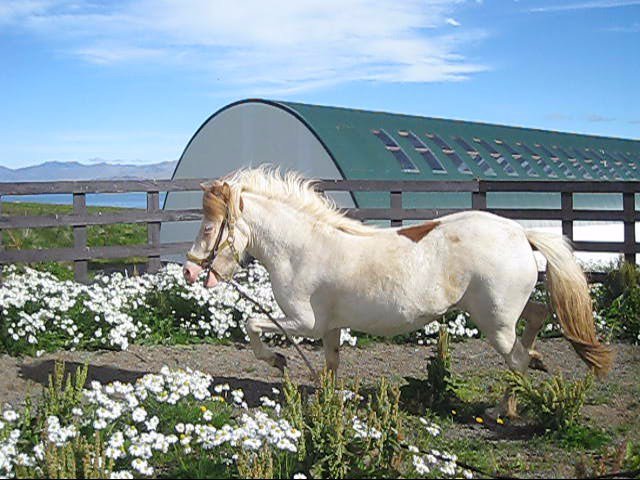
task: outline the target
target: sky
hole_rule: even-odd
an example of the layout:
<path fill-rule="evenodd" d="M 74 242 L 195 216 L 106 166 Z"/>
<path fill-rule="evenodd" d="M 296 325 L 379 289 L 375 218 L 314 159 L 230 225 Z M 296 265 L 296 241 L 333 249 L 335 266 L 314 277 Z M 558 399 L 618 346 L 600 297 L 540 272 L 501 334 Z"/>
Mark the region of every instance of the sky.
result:
<path fill-rule="evenodd" d="M 111 162 L 144 164 L 178 159 L 190 137 L 207 117 L 224 105 L 243 98 L 266 98 L 639 139 L 640 135 L 640 0 L 297 0 L 245 0 L 238 2 L 210 0 L 0 0 L 0 165 L 15 168 L 51 161 Z"/>

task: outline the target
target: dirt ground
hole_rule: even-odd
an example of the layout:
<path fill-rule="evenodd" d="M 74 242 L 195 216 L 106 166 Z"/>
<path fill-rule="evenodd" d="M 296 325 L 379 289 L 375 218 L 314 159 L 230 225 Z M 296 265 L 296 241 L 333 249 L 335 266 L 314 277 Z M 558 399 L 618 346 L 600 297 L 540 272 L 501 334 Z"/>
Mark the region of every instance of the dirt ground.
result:
<path fill-rule="evenodd" d="M 211 374 L 217 383 L 229 383 L 232 388 L 242 388 L 250 406 L 258 405 L 261 395 L 272 395 L 271 388 L 280 386 L 282 379 L 278 371 L 255 359 L 248 345 L 153 346 L 149 347 L 133 346 L 126 352 L 59 352 L 36 358 L 16 358 L 5 355 L 0 356 L 0 405 L 7 403 L 17 406 L 28 396 L 34 398 L 40 395 L 56 360 L 65 360 L 68 369 L 74 370 L 76 365 L 89 363 L 89 379 L 106 383 L 113 380 L 132 381 L 148 372 L 158 372 L 162 366 L 197 369 Z M 501 472 L 517 472 L 520 478 L 565 478 L 575 475 L 575 464 L 584 452 L 581 447 L 569 449 L 536 440 L 536 433 L 524 419 L 501 425 L 489 420 L 480 425 L 471 418 L 459 418 L 447 427 L 446 437 L 466 450 L 493 457 L 495 468 Z M 595 385 L 583 410 L 583 418 L 586 423 L 609 432 L 612 447 L 630 439 L 640 442 L 640 346 L 618 344 L 616 365 L 607 379 Z M 346 379 L 360 378 L 364 386 L 376 383 L 380 377 L 406 385 L 421 385 L 413 379 L 425 379 L 427 363 L 435 348 L 430 346 L 404 345 L 373 343 L 364 347 L 344 347 L 341 352 L 340 376 Z M 481 339 L 452 344 L 452 365 L 454 372 L 464 379 L 474 397 L 472 404 L 480 412 L 493 405 L 500 394 L 496 387 L 503 376 L 504 362 L 492 348 Z M 587 369 L 564 338 L 538 341 L 538 347 L 552 373 L 561 373 L 567 378 L 583 377 Z M 312 385 L 309 373 L 293 348 L 275 348 L 288 357 L 291 377 L 300 384 Z M 321 347 L 302 346 L 313 364 L 320 370 L 324 361 Z M 591 452 L 591 458 L 599 458 L 597 452 Z M 541 378 L 545 373 L 532 372 Z"/>
<path fill-rule="evenodd" d="M 132 381 L 146 373 L 159 371 L 162 366 L 197 369 L 211 374 L 218 383 L 224 382 L 244 389 L 250 403 L 255 403 L 259 397 L 270 392 L 272 386 L 281 384 L 281 375 L 277 370 L 255 359 L 247 345 L 140 346 L 131 346 L 128 351 L 62 352 L 46 354 L 39 358 L 17 358 L 6 355 L 0 356 L 0 404 L 20 404 L 26 396 L 36 397 L 46 382 L 56 360 L 64 360 L 72 370 L 75 364 L 89 363 L 89 381 L 109 382 L 113 380 Z M 360 378 L 364 384 L 373 383 L 382 376 L 399 383 L 410 377 L 421 379 L 425 377 L 427 361 L 433 352 L 433 346 L 402 345 L 373 343 L 364 347 L 342 347 L 340 375 L 345 378 Z M 452 366 L 455 372 L 467 377 L 499 375 L 505 364 L 497 353 L 481 339 L 452 344 Z M 625 396 L 637 393 L 640 382 L 640 347 L 622 344 L 616 346 L 617 356 L 614 369 L 603 385 L 617 385 L 613 389 L 620 397 L 620 407 L 625 407 Z M 568 343 L 562 339 L 538 341 L 538 346 L 552 372 L 561 372 L 568 378 L 584 374 L 585 368 Z M 311 385 L 310 374 L 292 347 L 274 349 L 288 357 L 291 378 L 298 383 Z M 302 346 L 315 368 L 321 369 L 324 362 L 322 348 Z"/>

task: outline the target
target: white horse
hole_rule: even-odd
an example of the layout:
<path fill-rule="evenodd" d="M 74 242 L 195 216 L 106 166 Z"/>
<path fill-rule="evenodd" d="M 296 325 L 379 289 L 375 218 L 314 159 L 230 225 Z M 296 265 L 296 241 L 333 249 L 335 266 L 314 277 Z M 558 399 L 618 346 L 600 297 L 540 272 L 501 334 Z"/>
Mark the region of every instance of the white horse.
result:
<path fill-rule="evenodd" d="M 205 284 L 212 288 L 219 280 L 232 276 L 239 266 L 243 253 L 247 252 L 261 262 L 269 272 L 275 298 L 285 315 L 279 322 L 292 335 L 323 339 L 327 368 L 336 372 L 339 362 L 340 331 L 346 327 L 375 335 L 392 336 L 417 330 L 454 308 L 466 311 L 512 370 L 523 372 L 529 367 L 541 366 L 541 356 L 533 350 L 535 339 L 549 313 L 546 306 L 529 300 L 538 275 L 533 249 L 539 250 L 547 258 L 547 277 L 551 303 L 564 334 L 584 361 L 599 374 L 605 374 L 612 365 L 613 351 L 597 341 L 587 281 L 562 236 L 525 229 L 516 222 L 486 212 L 470 211 L 448 215 L 420 225 L 400 228 L 375 228 L 345 217 L 328 199 L 316 193 L 311 183 L 292 172 L 283 176 L 276 170 L 261 167 L 239 171 L 223 179 L 202 186 L 204 217 L 197 237 L 187 256 L 183 271 L 187 282 L 194 282 L 211 259 L 210 268 Z M 247 326 L 250 343 L 256 357 L 282 369 L 286 363 L 284 357 L 273 352 L 260 340 L 260 333 L 278 331 L 270 321 L 249 319 Z M 516 323 L 521 316 L 527 320 L 522 339 L 516 337 Z"/>

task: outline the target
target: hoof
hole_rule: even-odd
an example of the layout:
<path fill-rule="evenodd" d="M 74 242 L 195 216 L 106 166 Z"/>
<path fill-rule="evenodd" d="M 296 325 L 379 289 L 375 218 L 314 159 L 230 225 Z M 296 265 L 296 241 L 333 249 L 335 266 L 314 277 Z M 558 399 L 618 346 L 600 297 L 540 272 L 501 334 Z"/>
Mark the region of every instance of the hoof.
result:
<path fill-rule="evenodd" d="M 505 416 L 511 420 L 514 420 L 520 417 L 517 411 L 517 398 L 512 395 L 506 400 Z"/>
<path fill-rule="evenodd" d="M 535 351 L 531 351 L 530 354 L 529 368 L 535 370 L 539 370 L 543 371 L 547 373 L 550 371 L 544 362 L 541 354 Z"/>
<path fill-rule="evenodd" d="M 287 358 L 283 355 L 279 353 L 276 353 L 274 358 L 273 361 L 272 365 L 279 370 L 280 370 L 280 372 L 284 374 L 284 372 L 287 366 Z"/>
<path fill-rule="evenodd" d="M 487 419 L 497 422 L 499 418 L 506 418 L 513 420 L 520 418 L 517 411 L 517 398 L 509 393 L 502 400 L 499 405 L 485 410 L 484 414 Z"/>

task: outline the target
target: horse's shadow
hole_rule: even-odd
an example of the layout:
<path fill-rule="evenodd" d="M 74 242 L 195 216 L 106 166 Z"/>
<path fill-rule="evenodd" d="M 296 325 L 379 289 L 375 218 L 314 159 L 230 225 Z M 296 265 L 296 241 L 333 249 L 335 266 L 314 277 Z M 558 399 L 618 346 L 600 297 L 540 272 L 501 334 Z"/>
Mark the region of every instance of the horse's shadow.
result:
<path fill-rule="evenodd" d="M 513 420 L 505 419 L 500 424 L 495 418 L 491 418 L 486 415 L 487 410 L 496 406 L 486 401 L 464 400 L 453 393 L 442 403 L 436 406 L 432 404 L 433 399 L 426 388 L 427 382 L 423 379 L 419 379 L 411 377 L 404 377 L 405 383 L 400 390 L 400 408 L 408 413 L 422 416 L 428 411 L 439 417 L 451 419 L 459 429 L 483 429 L 485 433 L 490 432 L 486 437 L 495 440 L 527 440 L 539 433 L 539 429 L 521 418 Z"/>
<path fill-rule="evenodd" d="M 242 378 L 230 376 L 213 376 L 212 387 L 219 384 L 228 384 L 231 390 L 242 389 L 244 393 L 244 398 L 250 408 L 261 405 L 260 397 L 266 396 L 274 399 L 282 396 L 282 382 L 268 382 L 247 378 Z M 90 386 L 91 382 L 95 381 L 106 384 L 116 381 L 127 383 L 133 383 L 140 378 L 149 373 L 158 373 L 150 371 L 131 370 L 114 367 L 107 365 L 99 365 L 87 364 L 88 369 L 85 387 Z M 50 382 L 50 378 L 54 373 L 56 360 L 45 360 L 40 362 L 30 363 L 25 363 L 20 366 L 20 376 L 40 384 L 46 387 Z M 78 368 L 82 368 L 84 364 L 77 362 L 65 362 L 64 366 L 65 370 L 64 375 L 74 374 Z M 281 394 L 275 394 L 273 389 L 277 389 Z M 310 390 L 310 387 L 305 387 L 305 390 Z"/>

